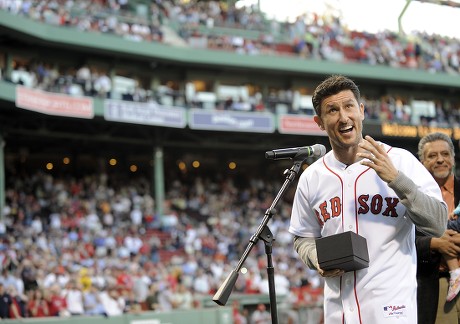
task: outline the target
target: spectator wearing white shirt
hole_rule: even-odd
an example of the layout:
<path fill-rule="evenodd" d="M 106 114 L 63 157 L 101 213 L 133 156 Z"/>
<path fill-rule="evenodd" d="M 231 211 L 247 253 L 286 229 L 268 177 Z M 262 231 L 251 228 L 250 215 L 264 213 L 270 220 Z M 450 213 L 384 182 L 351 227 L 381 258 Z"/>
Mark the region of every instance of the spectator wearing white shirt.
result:
<path fill-rule="evenodd" d="M 289 293 L 290 285 L 289 281 L 285 275 L 280 273 L 275 273 L 274 276 L 275 287 L 276 287 L 275 291 L 277 295 L 286 295 Z M 258 288 L 259 286 L 260 293 L 269 295 L 268 275 L 264 272 L 263 277 L 263 278 L 260 282 Z"/>
<path fill-rule="evenodd" d="M 104 307 L 105 313 L 109 316 L 117 316 L 122 315 L 125 307 L 125 303 L 122 297 L 121 299 L 116 289 L 110 289 L 108 290 L 102 290 L 99 295 L 99 296 L 101 303 Z"/>
<path fill-rule="evenodd" d="M 33 219 L 31 225 L 32 232 L 35 234 L 39 234 L 42 233 L 43 229 L 43 225 L 41 220 L 39 216 L 37 214 Z"/>
<path fill-rule="evenodd" d="M 261 304 L 258 304 L 256 309 L 251 315 L 250 320 L 250 324 L 270 324 L 271 322 L 271 317 L 270 313 L 266 310 L 266 306 L 264 304 L 260 303 Z"/>
<path fill-rule="evenodd" d="M 192 294 L 188 288 L 183 284 L 185 283 L 178 283 L 172 295 L 173 307 L 175 309 L 177 309 L 188 310 L 193 308 L 194 299 Z"/>
<path fill-rule="evenodd" d="M 143 215 L 143 214 L 139 206 L 135 206 L 131 212 L 130 213 L 131 223 L 136 226 L 138 227 L 142 225 Z"/>
<path fill-rule="evenodd" d="M 134 234 L 130 235 L 127 235 L 124 240 L 124 245 L 128 250 L 131 255 L 136 255 L 138 254 L 141 247 L 142 247 L 143 243 L 138 234 Z"/>
<path fill-rule="evenodd" d="M 105 74 L 100 74 L 102 75 L 97 76 L 94 82 L 94 88 L 98 96 L 104 98 L 110 98 L 110 94 L 112 87 L 112 82 L 110 78 Z"/>
<path fill-rule="evenodd" d="M 209 294 L 211 287 L 208 276 L 202 268 L 198 268 L 197 271 L 196 275 L 193 281 L 193 288 L 196 293 L 205 295 Z"/>
<path fill-rule="evenodd" d="M 44 288 L 49 288 L 56 284 L 60 287 L 65 287 L 69 280 L 68 274 L 67 276 L 64 271 L 61 271 L 61 267 L 59 266 L 55 266 L 52 271 L 49 271 L 45 276 L 42 282 Z"/>
<path fill-rule="evenodd" d="M 67 305 L 67 309 L 71 315 L 84 315 L 84 302 L 83 293 L 80 285 L 75 279 L 71 279 L 68 283 L 66 287 L 62 292 L 62 293 L 66 300 Z"/>

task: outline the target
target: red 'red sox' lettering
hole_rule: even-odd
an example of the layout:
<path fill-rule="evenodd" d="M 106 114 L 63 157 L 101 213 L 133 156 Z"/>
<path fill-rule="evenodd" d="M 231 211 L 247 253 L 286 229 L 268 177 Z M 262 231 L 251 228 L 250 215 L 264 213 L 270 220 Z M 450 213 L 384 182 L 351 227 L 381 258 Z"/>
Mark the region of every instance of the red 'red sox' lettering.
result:
<path fill-rule="evenodd" d="M 325 201 L 319 205 L 320 213 L 322 217 L 324 222 L 325 222 L 330 219 L 331 216 L 329 212 L 328 214 L 327 207 L 327 201 Z"/>
<path fill-rule="evenodd" d="M 358 196 L 358 214 L 364 214 L 371 213 L 376 215 L 381 214 L 384 216 L 395 217 L 399 217 L 396 208 L 399 202 L 399 199 L 395 197 L 385 197 L 385 198 L 378 194 L 371 197 L 369 194 Z M 316 215 L 321 224 L 322 225 L 331 218 L 337 217 L 341 215 L 342 206 L 340 198 L 336 196 L 327 201 L 325 201 L 319 205 L 319 212 L 315 210 Z"/>
<path fill-rule="evenodd" d="M 332 217 L 338 217 L 341 213 L 341 206 L 340 199 L 339 197 L 335 197 L 331 199 L 330 198 L 331 207 Z"/>
<path fill-rule="evenodd" d="M 319 205 L 320 213 L 323 220 L 325 222 L 331 218 L 332 217 L 336 217 L 340 216 L 341 212 L 341 207 L 340 198 L 336 196 L 337 197 L 334 197 L 329 200 L 331 212 L 328 212 L 328 203 L 329 202 L 325 201 Z"/>

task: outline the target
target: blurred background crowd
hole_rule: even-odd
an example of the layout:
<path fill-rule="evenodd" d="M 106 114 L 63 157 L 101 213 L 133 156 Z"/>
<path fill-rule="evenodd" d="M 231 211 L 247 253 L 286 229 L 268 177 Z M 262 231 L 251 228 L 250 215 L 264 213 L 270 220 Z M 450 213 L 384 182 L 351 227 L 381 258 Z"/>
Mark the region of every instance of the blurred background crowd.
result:
<path fill-rule="evenodd" d="M 199 175 L 185 175 L 175 178 L 168 187 L 164 215 L 155 215 L 154 200 L 150 194 L 150 184 L 143 178 L 125 178 L 115 175 L 99 174 L 76 178 L 69 176 L 54 176 L 39 172 L 33 175 L 15 176 L 7 181 L 7 202 L 2 226 L 0 251 L 2 294 L 12 301 L 8 308 L 0 307 L 6 317 L 13 316 L 12 309 L 19 308 L 15 317 L 32 317 L 66 315 L 111 315 L 148 310 L 190 309 L 200 307 L 204 298 L 210 299 L 225 278 L 235 266 L 280 188 L 281 181 L 228 175 L 203 176 Z M 321 312 L 322 279 L 313 271 L 307 271 L 294 255 L 291 236 L 287 231 L 290 213 L 290 203 L 287 197 L 279 206 L 278 212 L 269 224 L 276 240 L 273 250 L 276 290 L 286 303 L 282 311 L 298 311 Z M 247 273 L 238 277 L 234 293 L 255 294 L 268 294 L 267 263 L 264 245 L 259 243 L 245 262 Z"/>

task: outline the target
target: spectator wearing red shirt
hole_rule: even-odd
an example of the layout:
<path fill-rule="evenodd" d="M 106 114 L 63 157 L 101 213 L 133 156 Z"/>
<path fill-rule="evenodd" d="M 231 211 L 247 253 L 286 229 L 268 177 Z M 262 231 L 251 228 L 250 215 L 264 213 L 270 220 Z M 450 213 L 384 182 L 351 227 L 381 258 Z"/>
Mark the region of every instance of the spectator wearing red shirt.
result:
<path fill-rule="evenodd" d="M 40 289 L 37 289 L 31 294 L 32 298 L 28 301 L 27 308 L 29 315 L 29 317 L 45 317 L 49 316 L 49 312 L 48 303 L 45 299 L 43 293 Z"/>
<path fill-rule="evenodd" d="M 130 273 L 128 273 L 128 270 L 123 268 L 118 268 L 120 269 L 116 269 L 117 273 L 116 278 L 117 287 L 121 289 L 126 289 L 131 290 L 133 286 L 133 279 Z"/>
<path fill-rule="evenodd" d="M 12 286 L 8 286 L 7 291 L 11 297 L 11 303 L 9 309 L 9 318 L 14 319 L 18 319 L 22 318 L 27 317 L 26 308 L 27 297 L 23 294 L 19 294 L 17 291 L 16 287 Z"/>
<path fill-rule="evenodd" d="M 63 316 L 67 314 L 68 313 L 67 308 L 67 302 L 65 298 L 61 295 L 61 290 L 59 286 L 60 285 L 55 284 L 49 288 L 49 291 L 46 297 L 47 303 L 48 301 L 49 316 Z"/>
<path fill-rule="evenodd" d="M 243 308 L 241 307 L 239 302 L 238 300 L 234 300 L 232 304 L 232 312 L 234 324 L 247 324 L 247 311 Z"/>

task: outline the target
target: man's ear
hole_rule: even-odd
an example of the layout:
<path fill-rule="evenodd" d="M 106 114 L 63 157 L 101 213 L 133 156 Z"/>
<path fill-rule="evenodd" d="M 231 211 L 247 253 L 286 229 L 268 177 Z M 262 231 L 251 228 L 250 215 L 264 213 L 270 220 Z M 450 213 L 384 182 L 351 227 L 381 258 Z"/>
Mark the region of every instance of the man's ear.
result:
<path fill-rule="evenodd" d="M 361 120 L 364 120 L 365 118 L 365 112 L 364 114 L 365 108 L 363 103 L 360 104 Z"/>
<path fill-rule="evenodd" d="M 322 122 L 319 116 L 315 115 L 314 118 L 314 120 L 318 126 L 321 130 L 324 130 L 324 128 L 322 124 Z"/>

